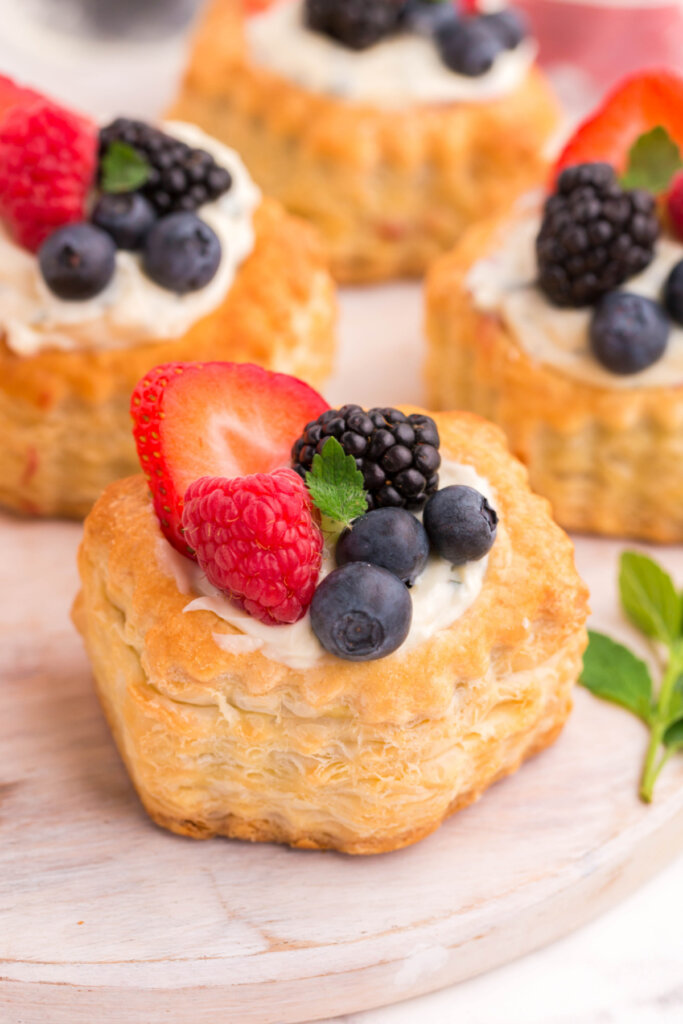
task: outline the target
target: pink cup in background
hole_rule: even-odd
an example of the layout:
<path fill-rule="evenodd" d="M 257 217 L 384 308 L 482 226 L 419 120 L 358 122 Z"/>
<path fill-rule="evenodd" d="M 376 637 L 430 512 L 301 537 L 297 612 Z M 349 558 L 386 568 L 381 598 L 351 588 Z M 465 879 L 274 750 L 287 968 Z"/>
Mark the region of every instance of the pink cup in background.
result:
<path fill-rule="evenodd" d="M 627 0 L 621 3 L 616 0 L 513 0 L 514 4 L 527 14 L 540 45 L 540 62 L 550 73 L 563 100 L 581 114 L 580 108 L 589 106 L 607 89 L 624 76 L 641 68 L 666 67 L 683 73 L 683 3 L 670 0 Z"/>

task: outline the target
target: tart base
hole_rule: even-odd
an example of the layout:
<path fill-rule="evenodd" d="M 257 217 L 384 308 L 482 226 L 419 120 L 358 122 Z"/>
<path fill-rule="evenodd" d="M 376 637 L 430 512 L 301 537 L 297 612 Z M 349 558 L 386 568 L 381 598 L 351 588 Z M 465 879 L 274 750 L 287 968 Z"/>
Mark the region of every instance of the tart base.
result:
<path fill-rule="evenodd" d="M 169 116 L 193 122 L 239 150 L 257 183 L 293 212 L 317 224 L 327 244 L 334 276 L 343 283 L 360 283 L 422 275 L 434 256 L 451 247 L 469 225 L 509 206 L 520 193 L 541 180 L 546 170 L 541 150 L 558 123 L 558 108 L 541 73 L 533 67 L 519 87 L 501 99 L 479 103 L 423 104 L 399 110 L 386 110 L 310 92 L 250 62 L 246 48 L 241 0 L 212 0 L 200 24 L 182 88 Z"/>
<path fill-rule="evenodd" d="M 677 386 L 649 388 L 611 389 L 580 381 L 529 357 L 505 322 L 498 315 L 476 309 L 466 279 L 473 265 L 488 254 L 508 222 L 500 219 L 473 228 L 453 251 L 437 260 L 429 274 L 426 290 L 428 353 L 426 373 L 429 402 L 436 408 L 465 408 L 488 418 L 505 430 L 512 451 L 528 468 L 532 488 L 550 500 L 556 520 L 568 530 L 666 543 L 683 542 L 683 388 Z"/>
<path fill-rule="evenodd" d="M 569 712 L 586 638 L 587 593 L 575 570 L 571 542 L 551 520 L 546 502 L 530 493 L 523 468 L 508 453 L 498 429 L 463 412 L 436 417 L 446 455 L 474 466 L 492 485 L 501 522 L 481 593 L 465 614 L 428 641 L 375 662 L 354 663 L 328 658 L 308 670 L 294 670 L 255 651 L 237 654 L 225 650 L 225 639 L 239 632 L 209 611 L 183 613 L 192 596 L 180 591 L 142 476 L 110 485 L 88 517 L 79 559 L 82 588 L 72 613 L 90 656 L 99 695 L 122 757 L 145 808 L 155 822 L 179 834 L 202 838 L 218 835 L 358 854 L 387 852 L 417 841 L 557 737 Z"/>
<path fill-rule="evenodd" d="M 304 378 L 314 386 L 321 386 L 331 371 L 336 313 L 334 290 L 321 246 L 309 226 L 285 213 L 277 203 L 266 199 L 255 213 L 255 247 L 240 269 L 223 303 L 180 338 L 109 350 L 46 350 L 29 357 L 16 355 L 0 337 L 0 435 L 5 440 L 0 454 L 0 503 L 16 511 L 33 515 L 83 517 L 106 485 L 139 469 L 132 436 L 129 408 L 131 392 L 142 375 L 155 365 L 171 361 L 217 360 L 245 361 Z"/>

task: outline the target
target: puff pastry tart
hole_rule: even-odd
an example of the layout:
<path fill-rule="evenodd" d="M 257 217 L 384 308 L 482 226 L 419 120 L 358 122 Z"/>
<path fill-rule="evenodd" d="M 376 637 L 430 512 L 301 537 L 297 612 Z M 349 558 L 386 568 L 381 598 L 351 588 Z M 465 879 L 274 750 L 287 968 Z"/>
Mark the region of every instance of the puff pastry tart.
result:
<path fill-rule="evenodd" d="M 423 274 L 430 259 L 452 245 L 469 224 L 504 207 L 543 175 L 541 149 L 557 122 L 556 104 L 533 61 L 535 48 L 520 17 L 512 11 L 459 16 L 451 0 L 353 0 L 276 0 L 249 14 L 242 0 L 211 0 L 201 21 L 180 95 L 172 109 L 172 116 L 190 120 L 239 149 L 259 185 L 320 228 L 327 243 L 335 276 L 343 282 L 363 282 Z"/>
<path fill-rule="evenodd" d="M 674 218 L 664 216 L 666 203 L 654 199 L 668 188 L 667 173 L 678 166 L 677 145 L 683 144 L 683 81 L 668 73 L 647 73 L 625 81 L 568 144 L 559 161 L 550 196 L 531 195 L 508 217 L 474 228 L 454 251 L 434 263 L 427 286 L 429 395 L 437 409 L 458 405 L 489 417 L 504 429 L 513 452 L 528 466 L 532 488 L 550 499 L 557 520 L 567 529 L 666 542 L 683 541 L 683 251 L 680 214 L 681 182 L 672 186 L 669 205 Z M 673 157 L 668 164 L 653 177 L 652 155 L 661 150 Z"/>
<path fill-rule="evenodd" d="M 0 78 L 0 436 L 0 503 L 25 513 L 82 517 L 108 482 L 135 471 L 137 462 L 129 428 L 129 395 L 145 370 L 168 359 L 213 358 L 248 359 L 321 382 L 330 369 L 334 340 L 334 288 L 323 249 L 310 226 L 289 216 L 277 202 L 262 198 L 237 154 L 190 124 L 166 123 L 159 128 L 121 118 L 102 128 L 31 91 Z"/>
<path fill-rule="evenodd" d="M 134 392 L 132 408 L 141 463 L 147 474 L 111 484 L 86 520 L 79 560 L 82 588 L 72 613 L 87 647 L 103 707 L 137 792 L 153 821 L 177 833 L 204 839 L 215 835 L 363 854 L 391 851 L 421 839 L 529 757 L 554 741 L 566 721 L 586 639 L 587 591 L 575 571 L 571 542 L 550 517 L 547 501 L 530 493 L 524 469 L 509 453 L 499 429 L 468 413 L 429 415 L 414 409 L 331 408 L 302 382 L 246 364 L 167 364 L 147 375 Z"/>

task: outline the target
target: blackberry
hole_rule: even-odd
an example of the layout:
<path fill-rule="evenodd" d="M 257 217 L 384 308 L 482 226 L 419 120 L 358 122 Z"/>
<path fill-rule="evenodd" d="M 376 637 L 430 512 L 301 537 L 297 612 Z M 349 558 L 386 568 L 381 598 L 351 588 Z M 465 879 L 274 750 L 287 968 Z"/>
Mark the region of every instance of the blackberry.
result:
<path fill-rule="evenodd" d="M 293 467 L 303 479 L 312 466 L 314 453 L 321 451 L 326 440 L 332 436 L 337 438 L 347 454 L 353 455 L 363 475 L 368 499 L 368 510 L 383 507 L 401 507 L 418 510 L 438 487 L 438 470 L 441 460 L 438 449 L 440 441 L 436 424 L 429 416 L 418 414 L 407 416 L 394 408 L 373 408 L 367 412 L 357 405 L 346 405 L 338 410 L 328 410 L 306 426 L 302 435 L 295 443 L 292 450 Z"/>
<path fill-rule="evenodd" d="M 316 31 L 324 33 L 353 50 L 363 50 L 382 40 L 397 29 L 405 6 L 404 0 L 305 0 L 305 20 L 308 27 Z"/>
<path fill-rule="evenodd" d="M 625 191 L 618 185 L 614 169 L 607 163 L 586 163 L 567 168 L 559 177 L 556 193 L 547 200 L 543 220 L 536 244 L 540 287 L 557 306 L 588 306 L 645 268 L 652 260 L 659 228 L 654 197 L 644 190 Z"/>
<path fill-rule="evenodd" d="M 148 179 L 139 190 L 153 205 L 160 214 L 182 211 L 193 212 L 206 203 L 214 200 L 229 190 L 232 184 L 230 172 L 217 164 L 213 157 L 204 150 L 192 147 L 141 121 L 118 118 L 99 132 L 99 161 L 113 142 L 126 143 L 136 150 L 151 165 Z"/>

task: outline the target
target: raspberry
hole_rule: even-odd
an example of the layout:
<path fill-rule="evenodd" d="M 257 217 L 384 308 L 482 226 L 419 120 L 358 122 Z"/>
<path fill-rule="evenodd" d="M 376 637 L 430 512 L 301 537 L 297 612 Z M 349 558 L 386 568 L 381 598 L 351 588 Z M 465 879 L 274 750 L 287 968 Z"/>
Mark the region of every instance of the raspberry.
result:
<path fill-rule="evenodd" d="M 683 172 L 676 175 L 671 185 L 667 198 L 667 206 L 669 217 L 674 234 L 679 240 L 683 239 Z"/>
<path fill-rule="evenodd" d="M 32 251 L 36 251 L 45 239 L 59 227 L 86 219 L 86 196 L 94 177 L 97 151 L 97 134 L 95 126 L 85 119 L 45 100 L 37 100 L 33 105 L 12 107 L 0 123 L 0 216 L 17 242 Z"/>
<path fill-rule="evenodd" d="M 312 503 L 306 487 L 292 470 L 280 469 L 270 474 L 257 474 L 234 479 L 204 477 L 190 485 L 184 497 L 183 524 L 186 538 L 195 551 L 198 563 L 212 584 L 226 593 L 249 614 L 267 624 L 294 623 L 303 617 L 313 597 L 321 565 L 323 544 L 321 531 L 314 521 Z"/>

